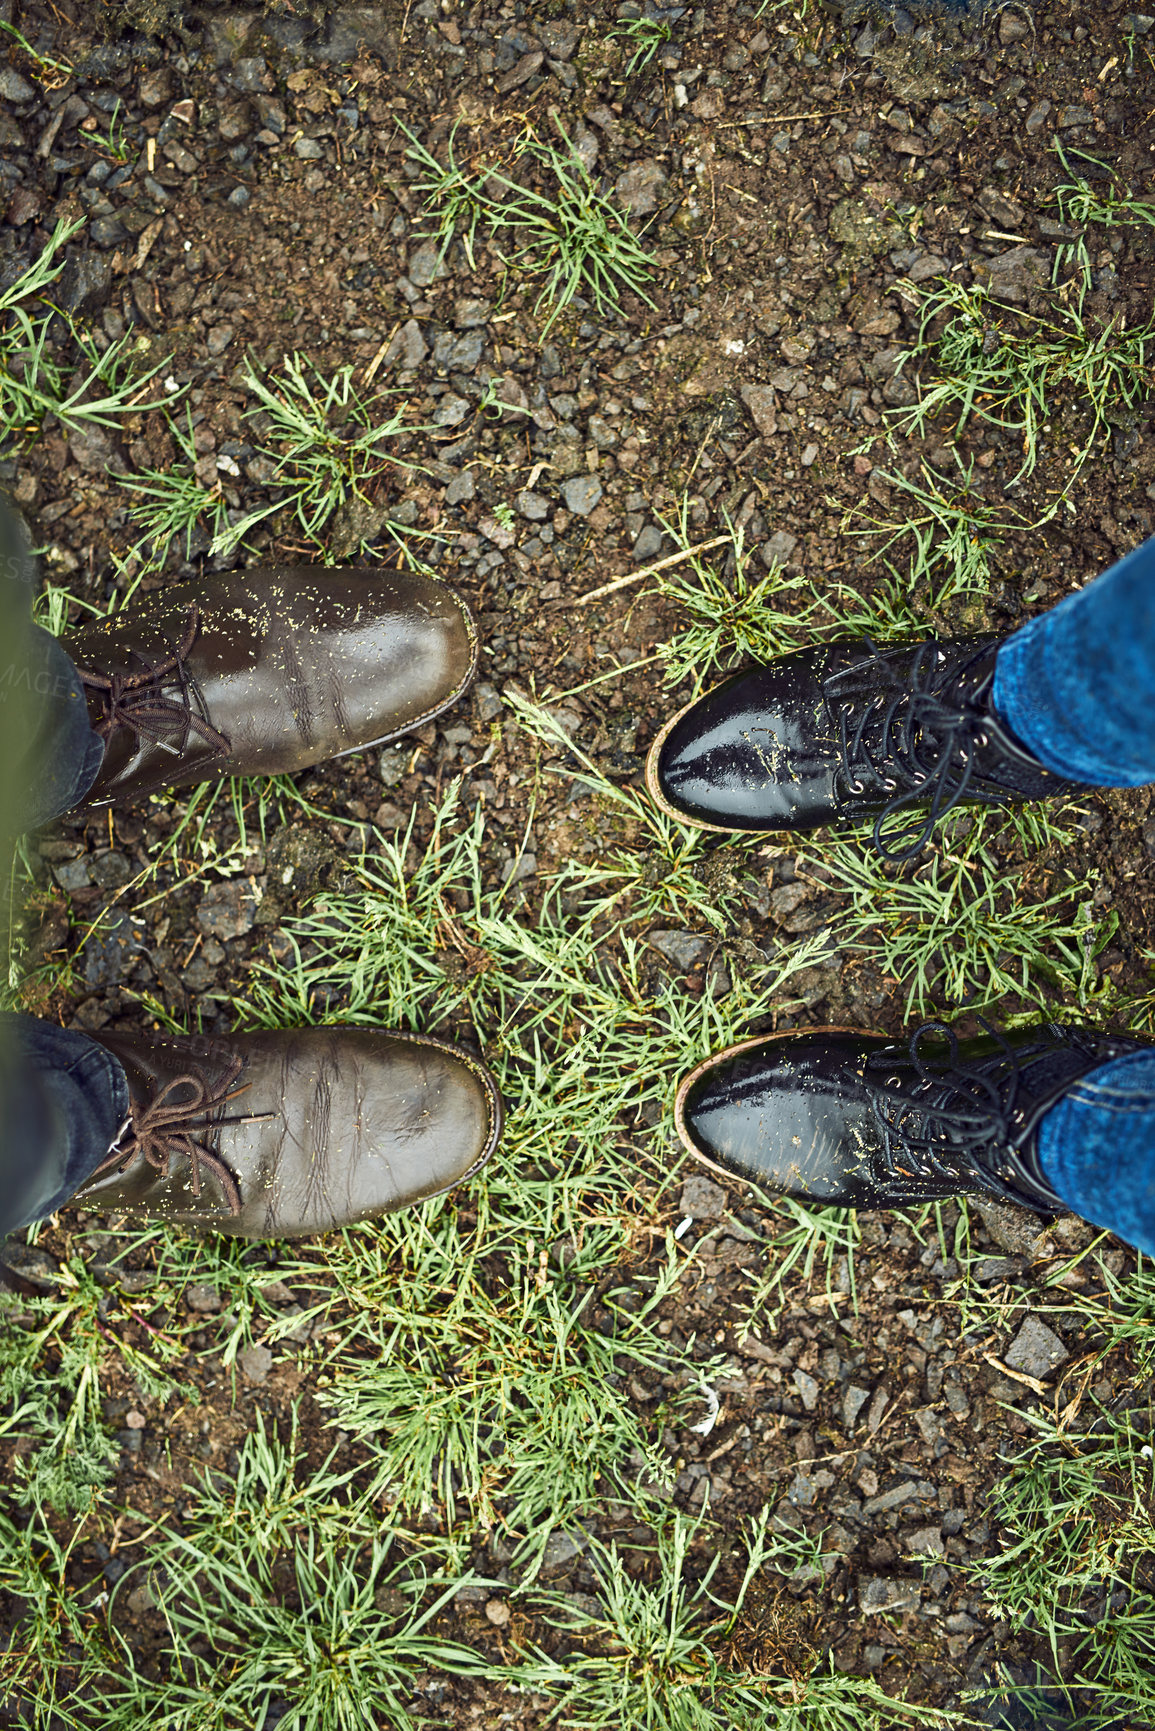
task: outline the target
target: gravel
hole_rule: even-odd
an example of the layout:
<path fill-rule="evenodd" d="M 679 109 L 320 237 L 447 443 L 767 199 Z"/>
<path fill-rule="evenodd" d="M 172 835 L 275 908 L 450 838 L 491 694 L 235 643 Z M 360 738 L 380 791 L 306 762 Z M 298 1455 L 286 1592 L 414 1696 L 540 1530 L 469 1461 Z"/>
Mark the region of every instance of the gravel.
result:
<path fill-rule="evenodd" d="M 1030 1314 L 1023 1322 L 1005 1356 L 1006 1366 L 1038 1379 L 1044 1378 L 1068 1359 L 1070 1355 L 1058 1336 L 1036 1316 Z"/>
<path fill-rule="evenodd" d="M 37 94 L 35 88 L 18 72 L 10 66 L 0 66 L 0 98 L 18 104 L 28 103 L 34 100 Z"/>
<path fill-rule="evenodd" d="M 338 7 L 325 22 L 213 7 L 146 65 L 142 37 L 73 88 L 104 126 L 118 97 L 133 141 L 130 161 L 119 165 L 83 143 L 79 111 L 15 74 L 30 113 L 0 114 L 0 192 L 11 266 L 75 203 L 89 223 L 55 292 L 109 338 L 127 333 L 193 391 L 198 428 L 216 441 L 197 457 L 236 511 L 271 501 L 274 478 L 234 369 L 244 355 L 268 370 L 293 350 L 395 389 L 420 433 L 403 450 L 422 470 L 388 472 L 331 526 L 330 554 L 391 560 L 388 519 L 422 531 L 417 550 L 470 599 L 482 639 L 481 680 L 454 713 L 403 742 L 299 778 L 305 796 L 331 817 L 270 826 L 263 865 L 206 885 L 173 883 L 139 928 L 148 948 L 90 940 L 59 1014 L 72 1025 L 140 1024 L 144 990 L 183 1014 L 191 991 L 206 1031 L 230 1026 L 236 980 L 285 941 L 277 920 L 341 874 L 367 823 L 414 828 L 421 849 L 435 797 L 463 770 L 466 807 L 484 806 L 485 870 L 536 906 L 540 882 L 566 860 L 605 852 L 606 816 L 551 760 L 520 865 L 526 800 L 539 760 L 508 722 L 502 691 L 582 692 L 551 707 L 631 792 L 655 728 L 691 691 L 664 692 L 649 656 L 685 619 L 638 584 L 607 605 L 576 609 L 575 595 L 657 558 L 684 491 L 693 539 L 739 521 L 761 564 L 861 586 L 874 581 L 839 528 L 849 508 L 886 502 L 879 429 L 905 383 L 896 365 L 913 329 L 898 280 L 984 282 L 1028 308 L 1065 237 L 1047 230 L 1056 123 L 1139 181 L 1133 92 L 1039 12 L 1032 37 L 1009 35 L 1012 7 L 983 35 L 950 23 L 952 49 L 928 68 L 920 24 L 873 22 L 849 51 L 837 21 L 812 51 L 731 12 L 679 18 L 670 57 L 627 85 L 590 62 L 597 31 L 582 22 L 443 17 L 422 0 L 409 14 L 404 86 L 381 9 Z M 731 1359 L 714 1436 L 668 1426 L 679 1506 L 711 1505 L 736 1522 L 786 1493 L 810 1532 L 826 1529 L 833 1594 L 816 1609 L 842 1664 L 914 1668 L 895 1643 L 899 1619 L 918 1608 L 923 1569 L 949 1550 L 950 1580 L 929 1572 L 915 1643 L 925 1687 L 940 1704 L 990 1633 L 957 1568 L 995 1544 L 982 1516 L 985 1486 L 1025 1433 L 1034 1391 L 988 1372 L 981 1354 L 1043 1381 L 1069 1351 L 1050 1329 L 1019 1359 L 1035 1264 L 1072 1248 L 1060 1231 L 1010 1210 L 971 1210 L 979 1281 L 1015 1303 L 1014 1341 L 934 1338 L 925 1315 L 960 1269 L 864 1213 L 853 1287 L 843 1254 L 805 1290 L 797 1277 L 761 1339 L 737 1334 L 783 1218 L 695 1173 L 654 1208 L 710 1224 L 660 1323 Z M 658 254 L 653 310 L 627 300 L 621 319 L 574 305 L 539 347 L 529 287 L 428 237 L 394 124 L 399 112 L 421 137 L 473 104 L 505 114 L 555 106 L 580 152 Z M 169 464 L 156 416 L 123 438 L 66 440 L 52 430 L 21 461 L 36 536 L 95 600 L 109 594 L 108 525 L 124 502 L 107 475 Z M 1093 471 L 1078 520 L 1039 539 L 1030 572 L 1000 567 L 984 629 L 1008 629 L 1134 543 L 1150 505 L 1155 444 L 1144 432 L 1136 451 Z M 57 944 L 82 930 L 171 834 L 164 802 L 63 828 L 76 854 L 43 858 Z M 822 924 L 832 895 L 791 879 L 793 860 L 769 848 L 725 938 L 731 968 Z M 901 993 L 857 958 L 845 968 L 811 969 L 775 1025 L 902 1026 Z M 1142 955 L 1148 855 L 1133 794 L 1103 810 L 1064 864 L 1109 869 L 1129 945 Z M 729 979 L 712 935 L 687 929 L 653 933 L 643 968 L 677 970 L 688 994 Z M 998 501 L 1018 454 L 985 434 L 950 446 L 898 447 L 897 464 L 970 462 L 984 500 Z M 240 1366 L 244 1384 L 281 1399 L 281 1348 Z M 166 581 L 220 567 L 205 544 L 172 556 Z M 1124 253 L 1113 272 L 1128 321 L 1142 314 Z M 847 1607 L 854 1578 L 872 1629 L 869 1643 Z M 233 840 L 223 799 L 211 832 Z M 478 411 L 488 390 L 514 412 Z M 599 1510 L 606 1537 L 626 1517 Z M 135 164 L 155 141 L 148 182 Z"/>
<path fill-rule="evenodd" d="M 270 1349 L 257 1343 L 241 1350 L 237 1354 L 237 1363 L 243 1375 L 248 1383 L 257 1385 L 265 1383 L 273 1366 L 273 1355 Z"/>
<path fill-rule="evenodd" d="M 647 940 L 650 946 L 681 971 L 688 973 L 705 953 L 707 947 L 706 940 L 691 932 L 656 929 L 649 932 Z"/>
<path fill-rule="evenodd" d="M 196 913 L 197 924 L 206 935 L 226 940 L 243 936 L 252 929 L 258 904 L 258 895 L 252 883 L 246 880 L 232 880 L 210 886 L 203 894 Z"/>
<path fill-rule="evenodd" d="M 679 1215 L 697 1220 L 708 1220 L 721 1219 L 727 1207 L 728 1201 L 726 1193 L 720 1186 L 703 1176 L 695 1175 L 687 1179 L 681 1190 L 677 1206 Z"/>
<path fill-rule="evenodd" d="M 596 476 L 586 474 L 574 477 L 564 482 L 561 489 L 561 494 L 567 510 L 579 516 L 588 516 L 599 503 L 603 495 L 603 486 Z"/>
<path fill-rule="evenodd" d="M 419 246 L 409 257 L 407 272 L 410 281 L 415 287 L 425 288 L 449 274 L 444 264 L 441 248 L 437 242 L 429 241 Z"/>
<path fill-rule="evenodd" d="M 896 1612 L 917 1607 L 921 1598 L 921 1589 L 918 1581 L 889 1577 L 858 1577 L 858 1605 L 865 1616 Z"/>

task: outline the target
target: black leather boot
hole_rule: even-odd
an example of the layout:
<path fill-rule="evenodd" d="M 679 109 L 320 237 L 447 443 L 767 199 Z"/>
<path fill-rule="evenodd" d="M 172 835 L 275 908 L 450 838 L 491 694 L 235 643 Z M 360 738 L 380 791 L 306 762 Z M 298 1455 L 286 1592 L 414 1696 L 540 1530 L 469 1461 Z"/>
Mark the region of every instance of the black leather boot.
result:
<path fill-rule="evenodd" d="M 1011 734 L 995 712 L 991 696 L 999 638 L 985 637 L 878 649 L 868 641 L 844 641 L 800 651 L 729 680 L 685 708 L 661 730 L 648 755 L 647 780 L 651 795 L 665 812 L 698 827 L 724 831 L 801 831 L 874 819 L 874 844 L 884 858 L 902 861 L 922 850 L 938 820 L 958 804 L 1010 804 L 1065 793 L 1075 785 L 1046 770 Z"/>
<path fill-rule="evenodd" d="M 699 1065 L 681 1084 L 675 1102 L 675 1123 L 686 1149 L 722 1175 L 753 1181 L 764 1189 L 817 1203 L 870 1208 L 900 1206 L 967 1193 L 985 1193 L 1039 1213 L 1065 1213 L 1067 1206 L 1046 1181 L 1036 1155 L 1036 1130 L 1043 1116 L 1082 1075 L 1115 1059 L 1149 1047 L 1153 1042 L 1048 1024 L 1003 1035 L 994 1031 L 964 1044 L 941 1023 L 920 1026 L 907 1044 L 855 1030 L 824 1028 L 752 1039 L 734 1046 Z"/>

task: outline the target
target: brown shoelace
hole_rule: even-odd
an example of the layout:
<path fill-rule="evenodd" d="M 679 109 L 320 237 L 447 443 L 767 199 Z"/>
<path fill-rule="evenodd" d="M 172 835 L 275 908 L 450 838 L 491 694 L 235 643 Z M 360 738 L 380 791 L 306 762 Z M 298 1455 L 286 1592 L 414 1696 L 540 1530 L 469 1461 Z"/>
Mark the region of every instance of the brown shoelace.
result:
<path fill-rule="evenodd" d="M 146 1106 L 131 1097 L 127 1135 L 92 1174 L 93 1180 L 112 1171 L 123 1172 L 140 1157 L 159 1174 L 167 1177 L 173 1156 L 184 1155 L 190 1162 L 192 1195 L 200 1197 L 202 1169 L 211 1173 L 221 1186 L 231 1214 L 241 1210 L 241 1193 L 231 1172 L 205 1139 L 225 1126 L 269 1121 L 275 1114 L 265 1113 L 223 1117 L 219 1111 L 231 1101 L 247 1091 L 248 1085 L 233 1087 L 244 1065 L 237 1057 L 221 1080 L 212 1084 L 197 1070 L 174 1077 Z M 180 1089 L 192 1089 L 191 1097 L 176 1103 L 171 1097 Z"/>
<path fill-rule="evenodd" d="M 117 727 L 126 726 L 142 737 L 175 754 L 185 751 L 193 732 L 222 756 L 230 751 L 229 739 L 193 708 L 193 689 L 185 663 L 199 631 L 200 617 L 196 604 L 190 604 L 186 632 L 168 657 L 151 664 L 134 654 L 132 659 L 142 661 L 139 671 L 127 674 L 102 675 L 77 667 L 82 684 L 96 695 L 102 710 L 94 729 L 106 742 Z M 164 736 L 175 721 L 180 730 L 179 744 L 171 744 Z M 179 697 L 167 696 L 163 688 L 166 682 L 178 687 Z"/>

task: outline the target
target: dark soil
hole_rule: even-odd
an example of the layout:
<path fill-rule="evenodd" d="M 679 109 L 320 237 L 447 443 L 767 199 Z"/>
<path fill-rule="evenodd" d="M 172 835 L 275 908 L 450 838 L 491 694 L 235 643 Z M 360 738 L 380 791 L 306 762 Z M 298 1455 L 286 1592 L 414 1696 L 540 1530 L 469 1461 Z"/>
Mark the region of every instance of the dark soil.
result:
<path fill-rule="evenodd" d="M 47 90 L 18 49 L 0 57 L 0 282 L 24 270 L 61 218 L 88 217 L 61 294 L 110 341 L 128 330 L 190 390 L 202 479 L 221 482 L 236 512 L 267 499 L 240 367 L 272 368 L 297 349 L 325 370 L 349 362 L 402 392 L 419 427 L 401 444 L 429 473 L 385 480 L 363 522 L 333 525 L 331 550 L 367 537 L 387 556 L 386 517 L 435 534 L 422 551 L 474 606 L 485 642 L 479 685 L 457 710 L 419 732 L 401 770 L 375 753 L 322 767 L 304 785 L 328 819 L 268 835 L 246 864 L 261 903 L 170 873 L 143 918 L 80 946 L 87 926 L 172 832 L 177 812 L 164 802 L 63 823 L 42 844 L 41 929 L 31 955 L 73 963 L 40 1008 L 83 1030 L 151 1020 L 143 994 L 207 1029 L 225 1026 L 282 913 L 285 860 L 296 897 L 323 882 L 370 822 L 394 830 L 417 804 L 419 842 L 442 784 L 465 769 L 468 801 L 486 804 L 488 867 L 498 874 L 520 847 L 534 746 L 497 719 L 505 686 L 559 694 L 621 663 L 622 675 L 566 700 L 594 760 L 635 785 L 649 738 L 688 689 L 661 694 L 653 668 L 629 672 L 682 622 L 636 587 L 582 609 L 581 594 L 670 550 L 657 521 L 691 488 L 690 523 L 705 541 L 731 516 L 766 553 L 817 579 L 875 580 L 839 523 L 855 502 L 898 510 L 874 465 L 916 468 L 935 440 L 888 455 L 869 441 L 905 389 L 894 364 L 916 331 L 895 282 L 948 270 L 963 284 L 995 271 L 1024 306 L 1054 261 L 1054 137 L 1115 164 L 1140 197 L 1152 197 L 1150 35 L 1128 33 L 1121 3 L 1004 8 L 985 21 L 765 16 L 743 3 L 684 12 L 650 69 L 626 83 L 612 5 L 395 3 L 381 7 L 176 8 L 158 0 L 20 7 L 0 6 L 41 52 L 71 62 L 77 75 Z M 1037 1397 L 1004 1363 L 1046 1272 L 1088 1237 L 1070 1220 L 1045 1233 L 1014 1213 L 985 1209 L 988 1284 L 1004 1305 L 999 1329 L 958 1337 L 959 1310 L 941 1297 L 958 1270 L 888 1217 L 865 1217 L 855 1307 L 845 1266 L 792 1296 L 773 1334 L 736 1339 L 764 1255 L 748 1237 L 762 1217 L 709 1181 L 692 1179 L 681 1207 L 712 1240 L 690 1287 L 667 1305 L 668 1328 L 734 1350 L 722 1421 L 700 1444 L 682 1441 L 676 1501 L 737 1519 L 771 1499 L 784 1520 L 828 1530 L 826 1580 L 794 1583 L 810 1642 L 933 1703 L 1031 1653 L 952 1566 L 995 1547 L 983 1500 Z M 457 245 L 437 276 L 407 178 L 401 120 L 436 151 L 456 119 L 487 149 L 553 111 L 620 197 L 633 202 L 658 264 L 653 308 L 629 299 L 619 320 L 573 309 L 540 344 L 533 285 L 510 287 L 484 248 L 473 271 Z M 112 472 L 164 466 L 176 455 L 159 415 L 140 415 L 119 434 L 45 435 L 0 463 L 43 551 L 44 574 L 95 600 L 117 582 L 108 554 L 131 540 Z M 1087 470 L 1067 518 L 1009 544 L 987 612 L 941 620 L 944 629 L 1010 628 L 1086 581 L 1153 531 L 1155 446 L 1147 413 L 1123 422 Z M 229 1456 L 257 1404 L 279 1413 L 311 1396 L 289 1353 L 256 1381 L 224 1375 L 210 1355 L 189 1368 L 205 1404 L 125 1431 L 119 1497 L 146 1517 L 172 1506 L 193 1466 Z M 1147 993 L 1155 830 L 1145 793 L 1095 796 L 1064 869 L 1095 872 L 1121 923 L 1099 965 L 1124 993 Z M 816 969 L 790 1022 L 902 1026 L 902 993 L 868 966 Z M 594 857 L 609 839 L 556 781 L 540 779 L 526 888 L 567 856 Z M 1152 245 L 1128 230 L 1095 262 L 1095 307 L 1134 322 L 1151 316 Z M 1020 465 L 1013 439 L 976 422 L 958 446 L 990 502 Z M 1060 422 L 1036 474 L 1014 501 L 1032 516 L 1059 490 L 1077 425 Z M 1059 1410 L 1079 1391 L 1091 1343 L 1072 1328 L 1042 1404 Z M 119 103 L 130 152 L 123 169 L 90 141 Z M 1095 1394 L 1137 1393 L 1125 1361 L 1098 1367 Z M 143 590 L 205 570 L 205 544 L 195 547 Z M 163 1633 L 127 1603 L 124 1632 L 144 1650 Z M 771 386 L 776 412 L 755 426 L 741 392 Z M 581 1555 L 559 1563 L 552 1584 L 589 1591 Z M 460 1634 L 493 1644 L 479 1606 L 464 1604 Z M 310 558 L 303 542 L 264 535 L 268 558 Z M 211 831 L 223 848 L 236 837 L 231 811 L 218 812 Z M 491 379 L 514 416 L 478 407 Z M 767 883 L 792 877 L 790 857 L 772 853 Z M 563 502 L 565 481 L 588 476 L 587 496 Z M 1094 1267 L 1070 1277 L 1088 1295 L 1102 1285 Z M 687 989 L 701 989 L 704 953 L 687 971 Z M 752 902 L 740 936 L 765 924 Z"/>

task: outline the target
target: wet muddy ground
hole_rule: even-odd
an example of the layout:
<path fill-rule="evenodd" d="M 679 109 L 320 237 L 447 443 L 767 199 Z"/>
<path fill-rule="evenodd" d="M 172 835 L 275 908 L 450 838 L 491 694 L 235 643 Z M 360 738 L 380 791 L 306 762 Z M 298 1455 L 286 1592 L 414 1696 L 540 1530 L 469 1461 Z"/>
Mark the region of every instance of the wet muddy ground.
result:
<path fill-rule="evenodd" d="M 64 822 L 43 840 L 32 957 L 70 961 L 40 988 L 39 1008 L 82 1030 L 150 1021 L 150 1000 L 208 1029 L 231 1026 L 254 960 L 274 955 L 286 901 L 328 882 L 371 825 L 396 831 L 462 772 L 468 805 L 484 805 L 486 872 L 517 872 L 527 895 L 566 857 L 586 859 L 631 836 L 538 769 L 541 749 L 507 720 L 510 688 L 544 697 L 607 776 L 637 786 L 647 742 L 692 687 L 663 690 L 650 657 L 681 619 L 643 583 L 584 607 L 582 595 L 673 550 L 665 529 L 684 496 L 695 542 L 738 524 L 764 564 L 867 590 L 879 576 L 843 523 L 855 505 L 893 521 L 904 507 L 880 472 L 941 460 L 943 434 L 884 450 L 885 415 L 911 400 L 897 359 L 918 328 L 900 282 L 997 283 L 1012 305 L 1031 306 L 1064 241 L 1051 195 L 1061 172 L 1052 143 L 1105 157 L 1143 198 L 1152 191 L 1152 22 L 1115 5 L 1012 7 L 966 22 L 723 4 L 671 12 L 671 38 L 636 76 L 608 5 L 177 8 L 151 2 L 18 8 L 0 3 L 42 55 L 68 61 L 72 75 L 40 78 L 21 52 L 0 53 L 0 283 L 14 280 L 62 219 L 85 218 L 59 296 L 106 344 L 128 333 L 189 395 L 198 476 L 239 516 L 273 497 L 243 369 L 273 370 L 291 351 L 398 392 L 409 427 L 393 449 L 423 471 L 390 470 L 326 531 L 332 557 L 391 558 L 387 521 L 421 532 L 420 552 L 474 607 L 485 647 L 474 693 L 405 748 L 322 767 L 302 787 L 319 815 L 250 840 L 243 881 L 173 863 L 140 927 L 116 915 L 86 944 L 85 928 L 172 835 L 179 812 L 167 802 Z M 769 1272 L 758 1208 L 691 1173 L 669 1210 L 707 1244 L 663 1311 L 663 1332 L 700 1336 L 733 1358 L 721 1424 L 701 1443 L 679 1431 L 675 1502 L 736 1521 L 769 1500 L 825 1537 L 825 1575 L 795 1581 L 792 1595 L 841 1666 L 940 1705 L 1002 1661 L 1021 1666 L 1034 1656 L 964 1571 L 998 1543 L 983 1501 L 1005 1455 L 1029 1433 L 1028 1407 L 1055 1412 L 1086 1393 L 1095 1340 L 1067 1298 L 1092 1298 L 1133 1259 L 1115 1246 L 1046 1287 L 1092 1235 L 1072 1220 L 1046 1230 L 1008 1210 L 978 1208 L 966 1268 L 958 1262 L 954 1206 L 920 1235 L 888 1216 L 864 1216 L 857 1258 L 791 1276 L 776 1324 L 742 1337 L 752 1285 Z M 543 338 L 536 283 L 510 279 L 488 246 L 438 255 L 407 169 L 405 127 L 436 154 L 456 124 L 472 151 L 499 154 L 527 124 L 570 139 L 655 252 L 651 304 L 627 295 L 618 318 L 570 308 Z M 143 413 L 119 429 L 9 441 L 0 475 L 29 519 L 48 579 L 96 601 L 133 576 L 110 559 L 133 539 L 113 475 L 169 466 L 179 455 L 160 415 Z M 308 1370 L 340 1337 L 242 1354 L 239 1377 L 219 1371 L 211 1295 L 188 1343 L 201 1406 L 139 1413 L 139 1396 L 113 1385 L 105 1415 L 123 1444 L 116 1496 L 146 1518 L 179 1502 L 182 1477 L 207 1458 L 226 1463 L 254 1412 L 311 1411 Z M 935 621 L 943 630 L 1008 629 L 1061 598 L 1153 532 L 1155 449 L 1147 410 L 1120 417 L 1088 463 L 1069 510 L 1040 530 L 1007 534 L 989 597 Z M 1123 996 L 1147 993 L 1155 844 L 1147 793 L 1091 797 L 1061 864 L 1121 916 L 1097 967 Z M 1013 436 L 976 421 L 956 442 L 978 498 L 1038 518 L 1063 485 L 1075 429 L 1057 426 L 1029 483 L 1005 493 L 1021 461 Z M 903 985 L 858 956 L 815 969 L 778 1023 L 903 1026 Z M 1094 310 L 1136 323 L 1151 316 L 1155 231 L 1125 231 L 1094 260 Z M 793 854 L 768 849 L 762 892 L 800 883 L 786 902 L 752 894 L 737 935 L 805 933 L 826 918 L 832 886 L 796 877 Z M 652 958 L 698 993 L 715 954 L 707 932 L 665 933 Z M 102 1228 L 70 1224 L 45 1234 L 41 1251 L 101 1260 Z M 303 560 L 316 552 L 281 518 L 250 541 L 265 558 Z M 1096 1399 L 1143 1398 L 1123 1352 L 1093 1369 Z M 224 565 L 201 534 L 142 590 Z M 117 1614 L 143 1654 L 160 1638 L 145 1599 L 127 1598 Z M 234 813 L 222 800 L 206 832 L 220 859 L 239 845 Z M 550 1560 L 553 1585 L 584 1590 L 579 1550 Z M 477 1604 L 455 1612 L 469 1640 L 494 1641 Z M 486 1714 L 463 1690 L 455 1723 Z M 599 1531 L 629 1536 L 609 1504 Z M 105 1539 L 78 1560 L 105 1567 Z M 526 788 L 538 799 L 526 837 Z"/>

